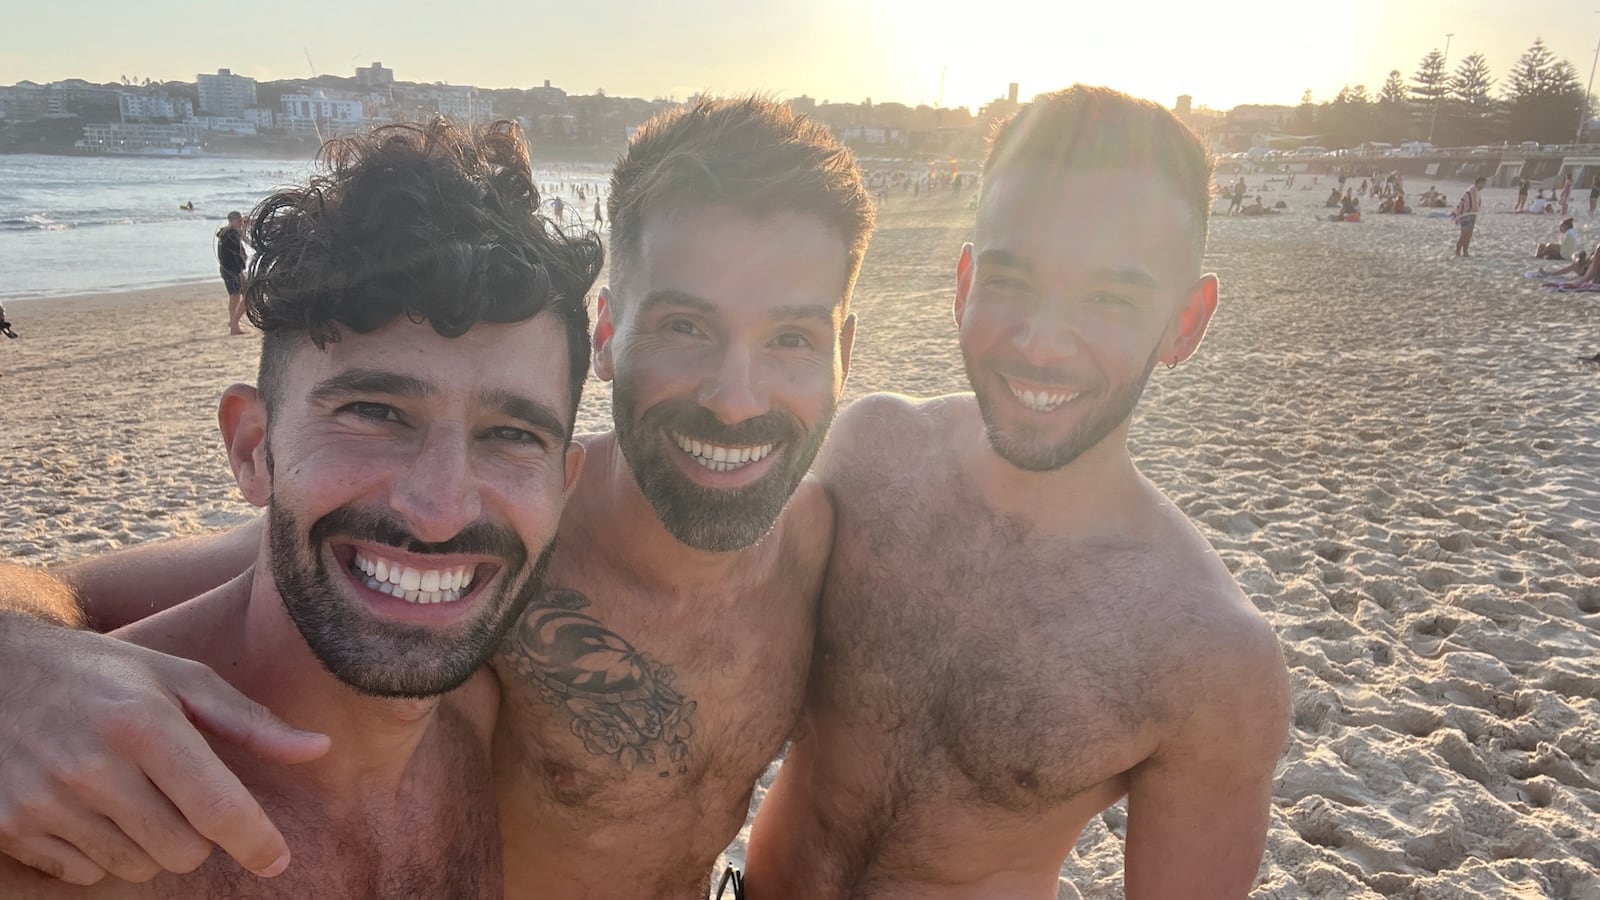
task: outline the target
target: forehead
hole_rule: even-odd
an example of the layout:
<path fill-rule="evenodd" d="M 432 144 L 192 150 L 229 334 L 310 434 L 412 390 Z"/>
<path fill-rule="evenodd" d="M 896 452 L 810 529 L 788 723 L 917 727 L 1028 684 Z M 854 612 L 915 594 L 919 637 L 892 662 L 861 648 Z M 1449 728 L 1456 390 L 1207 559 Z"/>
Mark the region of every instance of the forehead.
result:
<path fill-rule="evenodd" d="M 848 251 L 843 236 L 818 215 L 784 212 L 756 216 L 722 205 L 647 213 L 642 222 L 637 256 L 626 265 L 629 303 L 661 290 L 680 292 L 707 302 L 723 314 L 758 313 L 786 306 L 823 304 L 832 307 L 844 301 L 848 272 Z"/>
<path fill-rule="evenodd" d="M 565 328 L 554 314 L 542 313 L 526 321 L 501 324 L 479 324 L 457 338 L 442 337 L 426 322 L 418 323 L 402 317 L 366 334 L 343 330 L 340 339 L 319 352 L 308 340 L 289 366 L 288 400 L 303 398 L 315 385 L 333 376 L 355 369 L 375 370 L 413 378 L 428 386 L 432 394 L 442 399 L 471 399 L 512 394 L 570 414 L 569 377 Z"/>
<path fill-rule="evenodd" d="M 977 249 L 1004 249 L 1016 255 L 1039 261 L 1066 256 L 1108 261 L 1111 256 L 1198 263 L 1195 238 L 1197 225 L 1191 202 L 1179 193 L 1169 177 L 1149 168 L 1051 172 L 1020 168 L 1001 171 L 987 186 L 978 212 L 974 242 Z"/>

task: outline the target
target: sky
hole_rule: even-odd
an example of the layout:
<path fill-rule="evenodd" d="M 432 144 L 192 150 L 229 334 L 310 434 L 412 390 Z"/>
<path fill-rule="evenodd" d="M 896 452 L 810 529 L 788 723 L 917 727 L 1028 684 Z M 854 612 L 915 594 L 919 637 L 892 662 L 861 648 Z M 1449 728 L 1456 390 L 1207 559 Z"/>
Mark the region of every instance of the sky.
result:
<path fill-rule="evenodd" d="M 549 82 L 571 93 L 683 98 L 701 91 L 724 94 L 755 90 L 838 102 L 889 101 L 973 107 L 1000 96 L 1016 81 L 1023 99 L 1076 82 L 1103 84 L 1168 105 L 1185 92 L 1199 105 L 1223 110 L 1242 103 L 1297 104 L 1307 88 L 1317 103 L 1331 99 L 1343 85 L 1364 84 L 1373 95 L 1394 67 L 1408 79 L 1429 49 L 1448 50 L 1450 68 L 1471 52 L 1483 53 L 1498 80 L 1538 36 L 1587 83 L 1600 35 L 1600 0 L 1529 3 L 1525 0 L 1347 0 L 1339 3 L 1201 2 L 1084 3 L 1077 0 L 696 0 L 595 0 L 557 4 L 492 0 L 290 0 L 200 3 L 193 0 L 0 0 L 0 85 L 77 77 L 100 83 L 128 77 L 187 81 L 221 67 L 262 80 L 352 73 L 356 67 L 382 60 L 400 80 L 522 88 Z"/>

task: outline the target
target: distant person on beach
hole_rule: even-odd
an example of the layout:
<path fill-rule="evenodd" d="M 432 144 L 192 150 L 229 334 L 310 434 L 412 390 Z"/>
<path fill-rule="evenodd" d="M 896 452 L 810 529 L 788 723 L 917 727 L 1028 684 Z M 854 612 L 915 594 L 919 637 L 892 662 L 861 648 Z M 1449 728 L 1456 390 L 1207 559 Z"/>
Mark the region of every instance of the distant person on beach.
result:
<path fill-rule="evenodd" d="M 0 304 L 0 333 L 9 339 L 17 339 L 19 336 L 14 329 L 12 323 L 7 320 L 6 312 L 4 306 Z"/>
<path fill-rule="evenodd" d="M 1338 208 L 1341 204 L 1341 190 L 1336 187 L 1330 190 L 1330 194 L 1324 204 L 1324 208 Z"/>
<path fill-rule="evenodd" d="M 1536 249 L 1535 258 L 1550 260 L 1571 260 L 1577 248 L 1578 236 L 1575 227 L 1574 219 L 1570 217 L 1563 220 L 1558 227 L 1558 242 L 1539 243 Z"/>
<path fill-rule="evenodd" d="M 63 811 L 62 842 L 0 834 L 0 849 L 43 871 L 0 856 L 0 896 L 31 898 L 298 898 L 331 897 L 502 898 L 503 866 L 490 754 L 498 704 L 496 683 L 483 666 L 540 586 L 564 502 L 584 458 L 570 433 L 588 366 L 586 294 L 598 274 L 603 253 L 596 237 L 569 238 L 545 226 L 520 129 L 465 136 L 441 121 L 431 126 L 393 126 L 329 145 L 326 171 L 264 200 L 255 213 L 256 278 L 248 290 L 248 318 L 263 331 L 258 384 L 227 388 L 218 411 L 228 460 L 244 499 L 265 510 L 267 524 L 231 550 L 249 562 L 218 588 L 107 636 L 39 625 L 30 638 L 41 653 L 74 658 L 106 679 L 78 698 L 77 713 L 130 740 L 129 758 L 103 759 L 92 780 L 98 798 L 122 793 L 106 817 L 81 806 Z M 17 741 L 7 734 L 4 774 L 9 784 L 39 785 L 23 747 L 50 747 L 58 757 L 82 753 L 87 742 Z M 171 691 L 164 704 L 129 711 L 124 701 L 153 670 Z M 62 623 L 78 618 L 67 593 L 54 612 Z M 23 683 L 14 652 L 6 657 L 11 690 Z M 26 623 L 4 613 L 0 633 L 9 638 Z M 159 748 L 143 758 L 133 748 L 142 740 Z M 273 716 L 321 733 L 291 730 Z"/>
<path fill-rule="evenodd" d="M 244 239 L 245 224 L 242 214 L 232 210 L 228 215 L 226 224 L 216 233 L 216 249 L 220 273 L 228 294 L 229 333 L 235 335 L 245 333 L 239 324 L 245 312 L 244 297 L 244 285 L 247 260 Z"/>
<path fill-rule="evenodd" d="M 1518 184 L 1518 188 L 1517 199 L 1514 207 L 1514 211 L 1519 212 L 1523 210 L 1527 204 L 1530 187 L 1530 180 L 1526 178 L 1520 178 Z"/>
<path fill-rule="evenodd" d="M 604 221 L 602 206 L 600 201 L 597 197 L 594 203 L 593 212 L 593 219 L 595 227 L 597 230 L 603 227 Z"/>
<path fill-rule="evenodd" d="M 1570 174 L 1566 176 L 1559 194 L 1559 213 L 1564 216 L 1568 214 L 1569 210 L 1569 204 L 1573 186 L 1573 180 Z"/>
<path fill-rule="evenodd" d="M 1600 175 L 1596 175 L 1591 182 L 1591 187 L 1589 193 L 1589 214 L 1592 216 L 1596 214 L 1597 204 L 1600 204 Z"/>
<path fill-rule="evenodd" d="M 842 413 L 817 471 L 836 499 L 837 521 L 806 716 L 753 823 L 746 882 L 752 900 L 939 897 L 1055 900 L 1060 868 L 1086 825 L 1109 806 L 1127 797 L 1124 885 L 1129 898 L 1243 898 L 1262 859 L 1273 781 L 1291 717 L 1288 675 L 1273 631 L 1193 524 L 1139 472 L 1126 444 L 1130 419 L 1152 369 L 1184 363 L 1197 349 L 1218 301 L 1217 278 L 1202 271 L 1212 165 L 1202 143 L 1165 108 L 1105 89 L 1079 86 L 1035 99 L 996 131 L 985 162 L 974 235 L 956 263 L 953 309 L 971 392 L 924 400 L 883 393 L 859 399 Z"/>
<path fill-rule="evenodd" d="M 1487 182 L 1486 178 L 1480 176 L 1474 182 L 1472 187 L 1464 193 L 1451 215 L 1452 219 L 1459 226 L 1459 234 L 1454 250 L 1456 256 L 1461 257 L 1469 256 L 1469 248 L 1478 215 L 1482 207 L 1481 192 Z"/>
<path fill-rule="evenodd" d="M 599 291 L 592 344 L 576 348 L 612 386 L 612 431 L 576 438 L 588 454 L 584 477 L 568 498 L 543 589 L 512 627 L 491 664 L 501 686 L 492 783 L 505 845 L 507 897 L 572 900 L 600 897 L 704 900 L 715 860 L 744 827 L 753 789 L 798 723 L 814 647 L 817 607 L 833 534 L 834 508 L 823 486 L 807 475 L 830 427 L 848 371 L 855 327 L 849 301 L 874 218 L 854 157 L 822 124 L 771 101 L 741 97 L 667 111 L 640 126 L 611 174 L 609 284 Z M 91 780 L 84 797 L 66 786 L 103 767 L 163 786 L 217 766 L 172 698 L 189 698 L 195 673 L 146 656 L 28 653 L 44 640 L 0 620 L 0 654 L 13 680 L 28 672 L 54 691 L 0 691 L 0 851 L 17 852 L 5 837 L 20 834 L 102 860 L 106 849 L 162 847 L 168 838 L 106 808 L 118 787 Z M 96 622 L 142 617 L 240 573 L 264 529 L 259 519 L 232 532 L 100 557 L 74 567 L 68 574 Z M 455 444 L 430 445 L 411 413 L 411 382 L 383 383 L 401 396 L 359 404 L 349 427 L 380 429 L 449 461 Z M 550 440 L 492 419 L 449 432 L 488 445 L 499 460 L 482 462 L 492 474 L 518 471 L 523 454 Z M 248 793 L 216 792 L 231 835 L 259 836 L 272 826 L 236 814 L 254 806 Z M 0 604 L 28 610 L 25 568 L 0 575 Z M 464 509 L 447 489 L 431 503 L 424 483 L 403 496 L 422 508 Z M 104 693 L 120 701 L 114 720 L 73 713 Z M 12 802 L 41 781 L 53 785 L 48 802 Z M 130 746 L 119 743 L 119 725 L 147 720 Z M 92 814 L 108 821 L 97 829 L 60 829 Z M 485 373 L 520 361 L 483 355 Z M 282 729 L 262 713 L 250 734 Z M 454 897 L 428 887 L 393 897 Z M 584 287 L 559 282 L 575 303 Z M 306 890 L 300 897 L 336 896 L 332 890 Z M 499 251 L 461 257 L 496 261 Z M 478 476 L 457 472 L 446 487 Z M 489 396 L 515 399 L 502 384 Z M 417 458 L 418 477 L 434 470 Z"/>
<path fill-rule="evenodd" d="M 1554 211 L 1554 202 L 1545 198 L 1541 188 L 1532 202 L 1526 207 L 1526 212 L 1537 214 L 1543 214 Z"/>
<path fill-rule="evenodd" d="M 1228 211 L 1229 216 L 1242 210 L 1247 190 L 1245 179 L 1241 175 L 1233 186 L 1231 202 Z"/>

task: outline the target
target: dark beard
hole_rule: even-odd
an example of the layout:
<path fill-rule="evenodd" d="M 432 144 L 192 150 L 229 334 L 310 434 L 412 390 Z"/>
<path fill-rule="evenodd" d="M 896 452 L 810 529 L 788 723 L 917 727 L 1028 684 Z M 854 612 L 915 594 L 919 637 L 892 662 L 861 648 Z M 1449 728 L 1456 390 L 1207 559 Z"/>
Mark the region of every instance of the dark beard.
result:
<path fill-rule="evenodd" d="M 431 544 L 415 541 L 392 517 L 346 508 L 336 509 L 311 526 L 308 544 L 300 544 L 297 519 L 273 502 L 268 511 L 271 572 L 287 612 L 314 654 L 329 673 L 363 694 L 392 698 L 424 698 L 443 694 L 462 684 L 491 657 L 502 637 L 538 591 L 554 544 L 546 544 L 530 569 L 527 565 L 527 549 L 513 532 L 483 523 L 471 525 L 446 543 Z M 474 601 L 483 605 L 482 611 L 456 633 L 442 634 L 421 626 L 375 620 L 335 588 L 331 573 L 318 549 L 335 535 L 401 548 L 413 553 L 467 553 L 493 555 L 505 566 L 502 579 L 493 596 Z"/>
<path fill-rule="evenodd" d="M 762 538 L 771 528 L 818 454 L 837 407 L 831 400 L 816 428 L 808 433 L 797 418 L 778 409 L 730 427 L 708 410 L 689 401 L 664 401 L 639 415 L 635 407 L 633 391 L 620 378 L 613 387 L 613 420 L 621 450 L 638 485 L 664 527 L 680 542 L 695 549 L 725 553 L 749 548 Z M 772 443 L 781 456 L 758 482 L 736 489 L 709 489 L 693 483 L 668 457 L 668 431 L 730 447 Z"/>
<path fill-rule="evenodd" d="M 969 356 L 963 354 L 969 383 L 973 388 L 984 421 L 989 442 L 994 451 L 1014 467 L 1031 472 L 1049 472 L 1061 469 L 1098 444 L 1130 418 L 1159 356 L 1159 346 L 1147 361 L 1141 375 L 1131 381 L 1112 387 L 1081 422 L 1063 439 L 1053 445 L 1030 439 L 1025 435 L 1009 434 L 997 424 L 994 415 L 994 392 L 1009 390 L 995 374 L 993 366 L 984 366 L 981 370 Z M 1070 379 L 1042 372 L 1036 380 L 1048 383 L 1064 383 Z M 985 388 L 979 388 L 980 375 L 988 376 L 981 380 Z"/>

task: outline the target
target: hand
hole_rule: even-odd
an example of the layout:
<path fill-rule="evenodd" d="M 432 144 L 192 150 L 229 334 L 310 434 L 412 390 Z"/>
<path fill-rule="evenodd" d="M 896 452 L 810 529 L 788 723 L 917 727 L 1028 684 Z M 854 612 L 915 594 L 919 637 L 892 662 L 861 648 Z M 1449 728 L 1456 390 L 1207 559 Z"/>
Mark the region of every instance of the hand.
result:
<path fill-rule="evenodd" d="M 145 881 L 164 871 L 193 872 L 217 846 L 259 877 L 279 875 L 289 863 L 287 843 L 257 802 L 207 744 L 201 730 L 271 761 L 292 764 L 321 757 L 330 746 L 326 736 L 293 729 L 227 684 L 208 667 L 97 634 L 69 630 L 16 616 L 0 616 L 0 656 L 11 676 L 0 697 L 0 853 L 73 884 L 92 885 L 108 873 L 130 881 Z"/>

